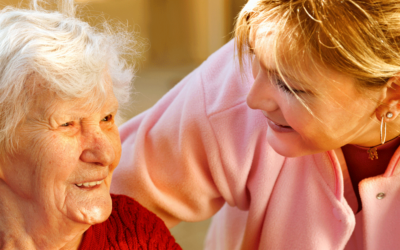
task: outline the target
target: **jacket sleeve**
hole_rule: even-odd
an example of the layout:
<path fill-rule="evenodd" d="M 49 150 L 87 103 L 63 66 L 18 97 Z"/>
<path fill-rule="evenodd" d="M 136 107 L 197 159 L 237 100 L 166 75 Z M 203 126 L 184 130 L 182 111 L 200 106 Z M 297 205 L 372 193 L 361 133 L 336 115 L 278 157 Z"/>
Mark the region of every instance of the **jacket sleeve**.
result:
<path fill-rule="evenodd" d="M 247 209 L 250 202 L 247 187 L 247 183 L 259 142 L 259 136 L 265 136 L 265 124 L 260 121 L 260 113 L 248 108 L 245 99 L 250 86 L 244 79 L 235 64 L 234 46 L 232 41 L 213 55 L 202 65 L 184 79 L 170 91 L 153 107 L 129 121 L 120 127 L 122 146 L 122 157 L 113 177 L 111 192 L 131 196 L 163 219 L 169 228 L 181 221 L 199 221 L 210 217 L 218 211 L 226 201 L 230 206 L 237 206 L 241 209 Z"/>

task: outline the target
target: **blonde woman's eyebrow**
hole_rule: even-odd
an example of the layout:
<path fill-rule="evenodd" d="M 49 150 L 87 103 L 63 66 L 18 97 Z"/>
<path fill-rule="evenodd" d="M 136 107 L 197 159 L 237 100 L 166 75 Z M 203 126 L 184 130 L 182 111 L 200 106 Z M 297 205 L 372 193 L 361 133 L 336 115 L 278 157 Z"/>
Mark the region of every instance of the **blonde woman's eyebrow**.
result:
<path fill-rule="evenodd" d="M 259 63 L 262 69 L 270 75 L 277 76 L 281 77 L 286 80 L 289 81 L 291 86 L 294 85 L 300 88 L 299 86 L 303 86 L 304 84 L 295 79 L 294 77 L 289 75 L 282 71 L 279 72 L 278 70 L 274 68 L 270 68 L 265 65 L 260 59 L 259 62 Z"/>
<path fill-rule="evenodd" d="M 277 76 L 281 76 L 285 79 L 287 79 L 291 80 L 292 78 L 284 73 L 282 72 L 279 73 L 276 69 L 271 69 L 264 66 L 261 62 L 260 64 L 263 69 L 264 70 L 269 74 Z"/>
<path fill-rule="evenodd" d="M 283 78 L 285 80 L 286 84 L 289 84 L 291 88 L 298 90 L 311 92 L 311 91 L 303 86 L 305 85 L 298 81 L 293 78 L 282 72 L 279 75 L 279 72 L 277 70 L 273 69 L 267 69 L 267 68 L 265 69 L 268 74 L 273 76 L 276 77 L 278 76 Z"/>

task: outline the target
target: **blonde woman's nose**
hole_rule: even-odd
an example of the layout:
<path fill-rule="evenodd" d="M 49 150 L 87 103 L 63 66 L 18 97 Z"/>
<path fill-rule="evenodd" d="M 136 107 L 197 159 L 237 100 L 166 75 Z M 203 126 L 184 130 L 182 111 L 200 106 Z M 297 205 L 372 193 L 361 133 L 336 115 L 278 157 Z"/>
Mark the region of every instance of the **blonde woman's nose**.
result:
<path fill-rule="evenodd" d="M 279 109 L 278 102 L 277 104 L 276 99 L 277 97 L 272 85 L 263 81 L 258 77 L 256 77 L 251 89 L 247 97 L 247 103 L 250 108 L 255 109 L 259 109 L 268 112 L 272 112 L 278 109 Z"/>

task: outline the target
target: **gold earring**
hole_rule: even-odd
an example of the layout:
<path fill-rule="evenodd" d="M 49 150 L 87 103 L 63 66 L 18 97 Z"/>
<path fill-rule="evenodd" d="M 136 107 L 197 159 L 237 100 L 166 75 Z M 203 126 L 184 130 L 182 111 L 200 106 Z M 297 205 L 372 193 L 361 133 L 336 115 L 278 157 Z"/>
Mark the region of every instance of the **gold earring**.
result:
<path fill-rule="evenodd" d="M 382 115 L 381 119 L 380 134 L 381 145 L 383 145 L 385 143 L 386 139 L 386 121 L 385 123 L 384 118 Z M 390 112 L 389 111 L 386 115 L 387 117 L 390 113 L 392 118 L 393 114 Z M 384 137 L 382 136 L 383 134 L 382 132 L 383 128 L 384 126 Z"/>
<path fill-rule="evenodd" d="M 374 159 L 378 159 L 378 156 L 377 147 L 384 144 L 386 141 L 387 130 L 386 126 L 386 122 L 384 121 L 384 117 L 391 119 L 394 115 L 392 112 L 387 112 L 386 115 L 382 115 L 381 118 L 380 134 L 380 138 L 381 144 L 369 148 L 367 152 L 369 156 L 369 159 L 374 160 Z"/>
<path fill-rule="evenodd" d="M 384 144 L 386 140 L 386 123 L 384 120 L 384 116 L 381 116 L 380 136 L 380 138 L 381 144 L 379 145 L 374 146 L 369 148 L 367 152 L 370 160 L 378 159 L 378 156 L 377 147 Z M 388 116 L 388 114 L 385 115 Z M 393 115 L 392 112 L 391 114 Z M 388 113 L 390 113 L 389 111 Z M 384 129 L 384 133 L 383 131 Z"/>

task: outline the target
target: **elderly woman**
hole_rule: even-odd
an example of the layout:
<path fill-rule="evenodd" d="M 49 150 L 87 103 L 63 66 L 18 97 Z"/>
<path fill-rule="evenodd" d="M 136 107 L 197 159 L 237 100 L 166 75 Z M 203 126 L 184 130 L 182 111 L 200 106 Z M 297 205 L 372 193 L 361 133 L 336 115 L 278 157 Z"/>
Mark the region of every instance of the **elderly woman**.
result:
<path fill-rule="evenodd" d="M 161 220 L 129 197 L 118 195 L 110 195 L 109 190 L 112 174 L 120 159 L 121 149 L 119 134 L 115 122 L 119 108 L 127 102 L 129 95 L 129 85 L 133 75 L 122 55 L 132 52 L 131 47 L 136 44 L 130 33 L 121 29 L 114 33 L 108 25 L 101 32 L 74 17 L 75 9 L 73 1 L 64 1 L 59 4 L 59 12 L 45 10 L 34 0 L 29 11 L 7 7 L 0 12 L 0 157 L 0 249 L 180 249 Z"/>

